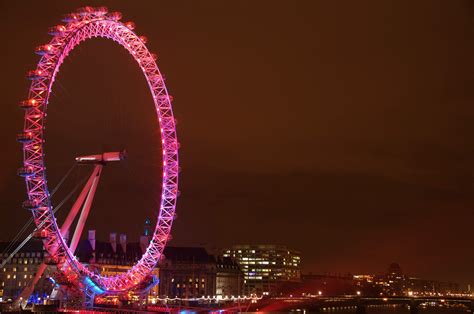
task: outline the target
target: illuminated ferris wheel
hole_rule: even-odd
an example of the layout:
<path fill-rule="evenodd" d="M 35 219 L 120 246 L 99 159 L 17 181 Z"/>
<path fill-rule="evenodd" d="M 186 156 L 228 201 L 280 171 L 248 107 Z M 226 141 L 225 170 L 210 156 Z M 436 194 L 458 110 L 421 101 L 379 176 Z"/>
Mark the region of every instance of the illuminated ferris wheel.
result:
<path fill-rule="evenodd" d="M 17 173 L 25 178 L 28 198 L 22 205 L 33 213 L 37 237 L 41 238 L 50 258 L 40 266 L 44 268 L 46 264 L 55 264 L 68 281 L 73 283 L 86 293 L 86 300 L 93 303 L 94 295 L 104 293 L 121 293 L 135 288 L 147 279 L 162 255 L 170 233 L 175 214 L 175 208 L 178 191 L 178 145 L 175 124 L 171 103 L 172 98 L 168 94 L 163 78 L 156 64 L 156 55 L 150 53 L 146 46 L 146 37 L 136 35 L 133 22 L 122 23 L 120 12 L 108 12 L 107 8 L 85 7 L 64 17 L 65 24 L 52 27 L 49 32 L 53 37 L 49 43 L 38 47 L 35 52 L 42 57 L 34 70 L 29 72 L 28 77 L 31 81 L 28 99 L 19 104 L 25 111 L 24 128 L 17 138 L 23 145 L 23 165 Z M 145 76 L 156 108 L 157 118 L 161 132 L 162 173 L 156 174 L 162 178 L 161 199 L 157 223 L 149 244 L 141 258 L 129 271 L 113 276 L 103 276 L 93 271 L 83 264 L 74 256 L 104 163 L 122 160 L 126 155 L 122 152 L 109 152 L 76 158 L 77 163 L 89 163 L 94 165 L 93 172 L 76 201 L 63 224 L 59 226 L 56 221 L 47 182 L 44 158 L 45 129 L 48 101 L 52 91 L 54 82 L 61 65 L 70 52 L 83 41 L 96 37 L 111 39 L 129 51 Z M 74 220 L 80 212 L 80 216 L 75 230 L 71 239 L 65 239 Z"/>

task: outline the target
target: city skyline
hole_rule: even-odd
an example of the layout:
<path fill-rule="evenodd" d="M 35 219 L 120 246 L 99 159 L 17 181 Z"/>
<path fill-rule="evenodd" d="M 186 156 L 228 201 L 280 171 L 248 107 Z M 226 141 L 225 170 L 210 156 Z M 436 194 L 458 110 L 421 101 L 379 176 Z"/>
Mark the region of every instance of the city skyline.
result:
<path fill-rule="evenodd" d="M 444 282 L 405 273 L 399 263 L 391 263 L 383 273 L 350 274 L 308 273 L 301 273 L 300 263 L 303 256 L 290 248 L 279 245 L 233 245 L 232 247 L 213 252 L 205 247 L 182 247 L 168 246 L 165 251 L 165 257 L 156 267 L 153 272 L 159 279 L 160 285 L 153 288 L 151 296 L 156 304 L 158 297 L 194 298 L 199 299 L 210 295 L 221 300 L 231 296 L 249 296 L 254 295 L 266 297 L 286 296 L 323 297 L 350 295 L 361 295 L 367 297 L 444 297 L 467 296 L 471 293 L 470 286 L 464 286 L 450 281 Z M 78 248 L 77 257 L 81 262 L 110 276 L 129 270 L 145 250 L 146 245 L 141 237 L 139 242 L 128 240 L 126 236 L 111 234 L 109 241 L 96 240 L 94 231 L 88 231 L 88 238 L 81 241 Z M 40 241 L 31 241 L 25 246 L 6 264 L 0 268 L 0 291 L 4 301 L 17 295 L 31 280 L 43 258 Z M 55 265 L 49 265 L 46 274 L 40 281 L 34 298 L 47 299 L 55 282 L 61 279 L 54 272 Z M 0 248 L 6 248 L 10 243 L 0 242 Z"/>
<path fill-rule="evenodd" d="M 156 53 L 174 101 L 181 151 L 180 197 L 170 245 L 191 246 L 205 244 L 226 247 L 238 243 L 279 243 L 302 252 L 304 271 L 364 273 L 397 260 L 408 272 L 432 279 L 473 283 L 472 223 L 474 216 L 472 151 L 473 83 L 472 5 L 469 1 L 403 3 L 373 2 L 350 3 L 302 2 L 290 5 L 284 2 L 233 2 L 231 6 L 215 2 L 159 4 L 144 1 L 141 6 L 123 1 L 90 1 L 90 5 L 105 5 L 137 23 L 137 32 L 148 36 L 148 44 Z M 46 161 L 51 187 L 57 183 L 78 155 L 127 148 L 130 157 L 123 164 L 106 167 L 88 227 L 97 229 L 99 239 L 112 231 L 139 235 L 145 217 L 155 219 L 159 180 L 155 180 L 158 133 L 144 80 L 127 53 L 112 43 L 94 40 L 74 51 L 64 65 L 50 105 L 46 150 Z M 3 54 L 5 62 L 1 81 L 6 91 L 0 111 L 4 119 L 1 136 L 4 149 L 1 155 L 0 200 L 0 239 L 9 241 L 31 215 L 20 207 L 25 198 L 23 181 L 16 176 L 16 169 L 21 166 L 21 150 L 14 137 L 22 129 L 22 113 L 16 104 L 25 98 L 28 84 L 23 75 L 39 61 L 33 48 L 48 41 L 47 28 L 60 23 L 60 16 L 85 4 L 77 0 L 66 3 L 1 3 L 2 33 L 8 40 Z M 115 218 L 104 228 L 100 224 L 111 215 L 111 207 L 117 209 Z M 71 181 L 57 197 L 57 203 L 75 183 Z M 81 168 L 73 179 L 78 180 L 90 170 Z"/>

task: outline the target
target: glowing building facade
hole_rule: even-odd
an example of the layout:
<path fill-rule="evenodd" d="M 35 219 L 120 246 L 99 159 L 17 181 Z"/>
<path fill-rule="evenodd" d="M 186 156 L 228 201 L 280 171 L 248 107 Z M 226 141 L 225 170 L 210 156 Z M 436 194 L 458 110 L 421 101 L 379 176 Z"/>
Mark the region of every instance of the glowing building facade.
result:
<path fill-rule="evenodd" d="M 206 297 L 228 297 L 241 295 L 243 288 L 243 275 L 237 264 L 228 258 L 217 258 L 210 254 L 203 247 L 171 247 L 167 246 L 165 250 L 165 259 L 159 263 L 160 273 L 159 293 L 161 297 L 175 297 L 188 299 Z"/>
<path fill-rule="evenodd" d="M 253 294 L 262 295 L 274 295 L 278 289 L 280 285 L 290 282 L 296 282 L 300 281 L 300 268 L 301 258 L 299 252 L 289 249 L 285 246 L 273 245 L 236 245 L 231 248 L 224 250 L 223 256 L 232 258 L 238 263 L 244 274 L 244 293 L 247 295 Z"/>
<path fill-rule="evenodd" d="M 30 241 L 5 264 L 0 270 L 0 301 L 14 300 L 27 285 L 29 285 L 32 279 L 35 275 L 38 268 L 48 254 L 43 251 L 43 247 L 41 241 Z M 49 296 L 54 284 L 48 279 L 53 273 L 56 267 L 48 266 L 45 271 L 41 279 L 36 286 L 31 298 L 36 302 L 40 302 Z M 4 253 L 8 247 L 16 247 L 19 243 L 2 242 L 0 242 L 0 249 Z M 0 264 L 8 258 L 9 254 L 5 253 L 0 256 Z"/>
<path fill-rule="evenodd" d="M 206 297 L 210 296 L 220 298 L 243 295 L 243 287 L 244 281 L 243 274 L 236 262 L 230 258 L 216 257 L 210 254 L 202 247 L 165 247 L 165 257 L 152 272 L 155 277 L 159 279 L 159 284 L 151 288 L 148 292 L 148 301 L 155 303 L 158 297 L 176 297 L 188 299 Z M 128 272 L 142 255 L 150 240 L 151 236 L 142 235 L 139 242 L 128 242 L 125 234 L 110 233 L 109 241 L 96 241 L 94 230 L 89 230 L 87 239 L 80 240 L 76 253 L 77 259 L 93 271 L 105 276 L 115 276 Z M 39 266 L 49 254 L 43 250 L 42 241 L 31 241 L 26 245 L 0 269 L 0 301 L 14 301 L 26 286 L 31 283 Z M 51 294 L 58 275 L 56 265 L 49 265 L 34 289 L 30 302 L 41 303 L 48 298 Z M 0 242 L 0 249 L 5 252 L 7 247 L 16 247 L 19 243 Z M 109 303 L 114 301 L 117 297 L 113 295 L 96 301 L 100 303 Z M 134 294 L 130 294 L 125 299 L 132 302 L 138 300 L 139 296 Z M 0 263 L 10 255 L 6 253 L 0 256 Z M 122 302 L 125 297 L 121 296 Z"/>

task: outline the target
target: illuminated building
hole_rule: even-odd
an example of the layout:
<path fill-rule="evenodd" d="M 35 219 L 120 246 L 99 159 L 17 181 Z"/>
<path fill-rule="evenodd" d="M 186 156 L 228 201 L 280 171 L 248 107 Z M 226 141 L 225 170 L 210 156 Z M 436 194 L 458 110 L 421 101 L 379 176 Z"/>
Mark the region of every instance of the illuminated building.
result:
<path fill-rule="evenodd" d="M 231 259 L 227 257 L 218 257 L 216 265 L 216 296 L 237 296 L 243 294 L 244 280 L 244 276 L 239 266 Z"/>
<path fill-rule="evenodd" d="M 285 246 L 273 245 L 236 245 L 229 249 L 223 251 L 223 256 L 233 258 L 240 266 L 244 274 L 244 294 L 270 295 L 275 294 L 279 285 L 289 282 L 298 282 L 300 279 L 300 253 L 296 251 L 290 250 Z"/>
<path fill-rule="evenodd" d="M 76 254 L 80 262 L 86 264 L 91 270 L 95 270 L 105 276 L 115 276 L 129 271 L 137 262 L 142 256 L 151 237 L 142 235 L 139 242 L 128 242 L 126 234 L 120 234 L 118 238 L 116 233 L 110 233 L 108 242 L 96 241 L 95 236 L 95 230 L 90 230 L 88 234 L 88 239 L 80 241 Z M 148 293 L 149 297 L 156 297 L 158 294 L 158 286 L 154 286 Z M 158 278 L 159 276 L 159 268 L 153 270 L 153 275 Z"/>
<path fill-rule="evenodd" d="M 451 282 L 443 282 L 439 281 L 427 280 L 422 279 L 413 277 L 409 277 L 406 281 L 405 289 L 404 293 L 408 295 L 409 292 L 415 296 L 424 295 L 436 295 L 440 294 L 444 295 L 453 294 L 458 294 L 464 292 L 460 289 L 459 284 Z"/>
<path fill-rule="evenodd" d="M 228 297 L 241 295 L 243 291 L 243 275 L 238 265 L 231 258 L 217 258 L 207 253 L 205 249 L 200 247 L 194 248 L 166 247 L 164 253 L 165 257 L 153 271 L 153 275 L 160 279 L 160 283 L 148 290 L 148 296 L 151 301 L 156 300 L 159 295 L 163 296 L 188 298 L 214 296 Z M 127 236 L 123 234 L 110 233 L 109 241 L 96 241 L 94 230 L 89 230 L 87 239 L 79 241 L 76 253 L 78 260 L 86 265 L 94 272 L 99 272 L 104 276 L 112 276 L 121 274 L 130 270 L 136 262 L 140 259 L 150 240 L 150 236 L 142 235 L 139 242 L 127 242 Z M 2 301 L 14 300 L 31 281 L 34 277 L 37 269 L 46 256 L 41 241 L 30 241 L 0 270 L 0 297 Z M 32 296 L 35 301 L 40 301 L 49 296 L 53 290 L 54 274 L 57 266 L 51 264 L 46 270 L 36 286 Z M 3 252 L 10 243 L 0 243 L 0 248 Z M 10 255 L 6 253 L 0 258 L 1 262 Z M 130 300 L 134 301 L 139 296 L 131 295 Z"/>
<path fill-rule="evenodd" d="M 77 248 L 76 255 L 80 261 L 87 265 L 91 269 L 99 272 L 103 275 L 109 276 L 127 272 L 138 260 L 142 255 L 143 249 L 147 244 L 148 238 L 142 236 L 139 242 L 128 243 L 126 235 L 121 234 L 117 242 L 117 234 L 111 232 L 109 242 L 96 241 L 94 229 L 88 232 L 88 238 L 80 241 Z M 26 286 L 28 286 L 34 277 L 39 266 L 48 255 L 44 250 L 42 242 L 37 240 L 31 240 L 16 253 L 0 271 L 0 297 L 2 301 L 14 300 Z M 31 300 L 37 302 L 48 297 L 52 293 L 56 265 L 48 265 L 44 273 L 39 281 L 36 285 Z M 13 248 L 17 247 L 19 243 L 4 242 L 0 244 L 1 251 L 10 251 L 5 249 L 9 247 Z M 158 295 L 158 285 L 150 290 L 150 296 Z M 9 253 L 4 253 L 0 258 L 0 263 L 9 256 Z M 157 278 L 159 269 L 154 269 L 153 273 Z"/>
<path fill-rule="evenodd" d="M 24 245 L 21 250 L 17 253 L 6 263 L 4 267 L 0 269 L 0 300 L 7 301 L 10 299 L 14 300 L 20 293 L 30 282 L 34 277 L 39 266 L 43 261 L 45 254 L 43 250 L 42 242 L 33 240 Z M 51 292 L 53 285 L 48 279 L 54 272 L 54 266 L 48 266 L 40 280 L 36 286 L 32 296 L 37 302 L 49 296 Z M 0 242 L 0 249 L 3 253 L 7 247 L 12 243 L 8 242 Z M 0 265 L 10 255 L 5 252 L 0 258 Z M 13 243 L 12 247 L 15 248 L 20 243 Z"/>
<path fill-rule="evenodd" d="M 195 298 L 211 296 L 224 296 L 240 295 L 243 287 L 243 276 L 238 265 L 228 258 L 217 259 L 211 255 L 202 247 L 166 247 L 165 252 L 165 258 L 160 264 L 160 275 L 159 292 L 162 297 Z"/>
<path fill-rule="evenodd" d="M 444 282 L 432 280 L 427 280 L 408 276 L 403 273 L 402 269 L 398 263 L 391 263 L 386 274 L 378 275 L 355 275 L 353 276 L 355 284 L 366 295 L 408 296 L 428 296 L 454 294 L 462 292 L 458 284 L 449 282 Z"/>
<path fill-rule="evenodd" d="M 405 289 L 406 279 L 400 266 L 398 263 L 392 262 L 389 267 L 386 276 L 386 281 L 389 285 L 385 285 L 384 293 L 391 295 L 402 295 Z"/>

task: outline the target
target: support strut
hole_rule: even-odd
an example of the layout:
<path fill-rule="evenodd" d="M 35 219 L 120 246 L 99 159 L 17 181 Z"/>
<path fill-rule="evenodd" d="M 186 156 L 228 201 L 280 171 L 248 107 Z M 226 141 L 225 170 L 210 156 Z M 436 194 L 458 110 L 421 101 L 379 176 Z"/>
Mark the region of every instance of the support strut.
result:
<path fill-rule="evenodd" d="M 79 211 L 82 207 L 81 213 L 73 236 L 69 247 L 72 252 L 75 252 L 85 225 L 100 178 L 104 165 L 109 162 L 121 161 L 127 156 L 125 151 L 119 152 L 109 152 L 98 155 L 94 155 L 78 157 L 76 159 L 77 164 L 95 164 L 94 169 L 92 173 L 66 218 L 60 229 L 61 236 L 64 237 L 68 232 Z M 15 304 L 22 307 L 27 304 L 28 299 L 33 292 L 36 285 L 40 279 L 47 267 L 47 265 L 44 260 L 38 268 L 34 278 L 28 286 L 21 292 L 20 296 L 16 299 Z M 84 291 L 86 298 L 86 307 L 94 303 L 94 294 L 90 291 Z"/>

